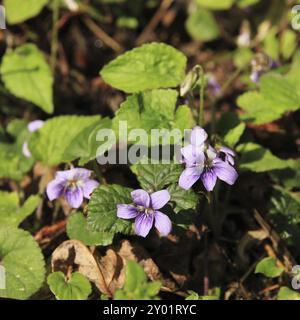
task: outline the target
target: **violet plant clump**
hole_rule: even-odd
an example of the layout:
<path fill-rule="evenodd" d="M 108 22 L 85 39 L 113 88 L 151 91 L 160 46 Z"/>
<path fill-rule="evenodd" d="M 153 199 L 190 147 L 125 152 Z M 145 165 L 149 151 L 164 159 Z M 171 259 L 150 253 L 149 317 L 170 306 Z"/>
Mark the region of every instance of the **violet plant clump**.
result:
<path fill-rule="evenodd" d="M 82 203 L 84 198 L 90 199 L 91 195 L 94 190 L 100 184 L 95 180 L 91 179 L 92 171 L 82 168 L 74 168 L 69 170 L 57 172 L 54 180 L 49 183 L 47 187 L 47 195 L 50 201 L 54 200 L 62 196 L 63 196 L 71 208 L 79 208 Z"/>
<path fill-rule="evenodd" d="M 146 237 L 154 224 L 155 228 L 164 236 L 166 236 L 171 232 L 172 226 L 170 218 L 165 214 L 158 210 L 162 208 L 170 201 L 170 193 L 166 190 L 161 190 L 153 193 L 149 195 L 145 190 L 139 189 L 130 193 L 134 204 L 117 204 L 117 217 L 124 219 L 135 219 L 135 231 L 138 236 Z"/>
<path fill-rule="evenodd" d="M 218 178 L 230 185 L 234 184 L 238 176 L 238 175 L 234 167 L 233 168 L 235 152 L 227 147 L 221 147 L 215 148 L 208 144 L 207 140 L 208 136 L 205 130 L 198 126 L 192 130 L 191 137 L 191 144 L 182 148 L 181 151 L 183 158 L 183 162 L 185 165 L 185 169 L 182 173 L 179 179 L 179 186 L 186 190 L 190 189 L 200 178 L 207 191 L 212 191 L 216 184 Z"/>

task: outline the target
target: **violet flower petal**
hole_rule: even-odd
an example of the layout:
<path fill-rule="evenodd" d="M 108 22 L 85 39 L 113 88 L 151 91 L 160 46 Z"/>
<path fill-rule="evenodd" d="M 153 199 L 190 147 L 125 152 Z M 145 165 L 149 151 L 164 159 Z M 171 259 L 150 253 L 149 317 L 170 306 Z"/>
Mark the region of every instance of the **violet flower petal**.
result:
<path fill-rule="evenodd" d="M 64 195 L 65 199 L 69 205 L 71 207 L 76 209 L 80 207 L 83 201 L 83 192 L 81 188 L 79 187 L 70 187 L 66 189 L 65 190 Z"/>
<path fill-rule="evenodd" d="M 85 181 L 82 187 L 84 197 L 88 199 L 90 199 L 91 195 L 95 188 L 97 188 L 99 184 L 96 180 L 95 180 L 90 179 Z"/>
<path fill-rule="evenodd" d="M 46 192 L 49 199 L 51 201 L 60 197 L 62 194 L 65 187 L 65 181 L 63 180 L 58 179 L 54 179 L 47 185 L 47 189 Z"/>
<path fill-rule="evenodd" d="M 142 206 L 146 208 L 149 208 L 150 206 L 150 198 L 149 194 L 145 191 L 141 189 L 138 189 L 133 191 L 132 190 L 131 194 L 133 201 L 136 204 Z"/>
<path fill-rule="evenodd" d="M 184 158 L 184 162 L 185 162 L 187 166 L 191 166 L 195 164 L 204 163 L 205 157 L 203 150 L 203 147 L 195 146 L 190 144 L 188 146 L 181 148 L 181 152 Z"/>
<path fill-rule="evenodd" d="M 212 171 L 211 169 L 206 171 L 202 174 L 201 179 L 206 190 L 210 192 L 211 191 L 214 189 L 217 179 L 217 177 L 213 170 Z"/>
<path fill-rule="evenodd" d="M 196 182 L 200 177 L 202 172 L 199 168 L 195 167 L 189 167 L 191 168 L 186 168 L 181 174 L 179 180 L 179 186 L 184 189 L 187 190 L 191 188 Z"/>
<path fill-rule="evenodd" d="M 127 219 L 131 219 L 136 218 L 139 213 L 133 205 L 124 204 L 121 204 L 117 205 L 117 216 L 120 218 Z"/>
<path fill-rule="evenodd" d="M 236 153 L 231 149 L 227 147 L 223 146 L 220 148 L 220 151 L 226 154 L 230 155 L 234 157 L 236 156 Z"/>
<path fill-rule="evenodd" d="M 25 157 L 29 158 L 31 157 L 31 153 L 28 146 L 28 141 L 25 141 L 22 146 L 22 152 Z"/>
<path fill-rule="evenodd" d="M 92 173 L 92 171 L 84 168 L 75 168 L 70 170 L 73 170 L 74 178 L 77 180 L 88 180 L 90 177 Z"/>
<path fill-rule="evenodd" d="M 167 204 L 171 197 L 168 191 L 169 190 L 162 190 L 151 194 L 150 196 L 151 200 L 151 206 L 154 210 L 159 209 L 163 207 Z"/>
<path fill-rule="evenodd" d="M 206 140 L 208 136 L 205 130 L 202 128 L 198 126 L 197 126 L 195 127 L 194 127 L 191 133 L 191 144 L 195 146 L 201 146 Z"/>
<path fill-rule="evenodd" d="M 144 237 L 146 237 L 153 226 L 154 216 L 153 214 L 141 214 L 137 216 L 135 220 L 135 231 L 137 235 Z"/>
<path fill-rule="evenodd" d="M 238 175 L 235 169 L 229 164 L 219 159 L 215 161 L 213 168 L 213 170 L 219 179 L 229 184 L 229 185 L 233 185 L 238 177 Z"/>
<path fill-rule="evenodd" d="M 162 234 L 160 235 L 166 236 L 171 232 L 172 228 L 172 223 L 168 216 L 159 211 L 155 211 L 155 226 L 157 230 Z"/>
<path fill-rule="evenodd" d="M 27 125 L 28 131 L 32 133 L 36 131 L 41 128 L 44 124 L 44 121 L 40 120 L 35 120 L 31 122 Z"/>

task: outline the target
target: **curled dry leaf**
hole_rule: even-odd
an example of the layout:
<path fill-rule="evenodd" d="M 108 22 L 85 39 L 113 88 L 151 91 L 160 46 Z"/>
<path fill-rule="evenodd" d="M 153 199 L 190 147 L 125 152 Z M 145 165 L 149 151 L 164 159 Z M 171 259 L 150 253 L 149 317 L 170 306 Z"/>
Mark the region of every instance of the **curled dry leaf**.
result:
<path fill-rule="evenodd" d="M 266 230 L 262 229 L 258 230 L 255 230 L 249 231 L 243 236 L 239 242 L 238 248 L 237 251 L 237 264 L 241 269 L 246 268 L 249 264 L 250 258 L 249 260 L 248 253 L 249 251 L 254 245 L 259 243 L 265 239 L 268 238 L 269 234 Z"/>
<path fill-rule="evenodd" d="M 111 296 L 111 292 L 107 288 L 105 281 L 94 255 L 84 244 L 77 240 L 69 240 L 64 242 L 59 246 L 55 250 L 52 255 L 52 259 L 51 263 L 53 272 L 61 271 L 65 274 L 67 274 L 71 268 L 73 272 L 76 271 L 80 273 L 90 280 L 101 292 L 107 295 Z"/>
<path fill-rule="evenodd" d="M 122 240 L 118 247 L 111 246 L 107 248 L 106 252 L 102 255 L 96 250 L 92 253 L 86 246 L 79 241 L 75 240 L 69 240 L 62 243 L 52 254 L 52 271 L 61 271 L 66 274 L 69 272 L 70 268 L 84 275 L 103 293 L 111 297 L 116 290 L 123 287 L 125 280 L 125 273 L 126 261 L 131 260 L 139 262 L 144 269 L 150 280 L 154 281 L 157 280 L 164 282 L 159 269 L 145 249 L 135 243 L 131 243 L 127 240 Z"/>

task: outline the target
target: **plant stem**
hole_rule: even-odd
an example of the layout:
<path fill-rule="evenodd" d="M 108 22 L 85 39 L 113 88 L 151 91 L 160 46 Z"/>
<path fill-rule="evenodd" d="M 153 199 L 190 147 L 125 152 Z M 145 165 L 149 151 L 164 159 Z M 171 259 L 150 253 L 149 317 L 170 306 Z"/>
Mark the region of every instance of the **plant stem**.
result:
<path fill-rule="evenodd" d="M 203 68 L 201 66 L 200 84 L 200 98 L 199 113 L 198 124 L 201 126 L 205 125 L 204 124 L 205 119 L 204 118 L 204 101 L 205 83 L 205 76 Z"/>
<path fill-rule="evenodd" d="M 51 59 L 50 63 L 53 74 L 54 72 L 57 58 L 58 44 L 58 23 L 59 15 L 60 1 L 62 0 L 53 0 L 53 8 L 52 23 L 52 27 L 51 46 Z"/>

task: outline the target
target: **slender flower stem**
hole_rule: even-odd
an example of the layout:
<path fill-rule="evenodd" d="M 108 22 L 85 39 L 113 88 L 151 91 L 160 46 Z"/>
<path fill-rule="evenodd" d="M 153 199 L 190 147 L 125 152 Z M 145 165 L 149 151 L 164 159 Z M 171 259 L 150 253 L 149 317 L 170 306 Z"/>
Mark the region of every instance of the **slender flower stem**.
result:
<path fill-rule="evenodd" d="M 52 28 L 51 47 L 51 61 L 50 61 L 52 72 L 54 73 L 56 63 L 58 47 L 58 26 L 59 12 L 60 4 L 61 0 L 53 0 L 53 9 L 52 24 Z"/>
<path fill-rule="evenodd" d="M 204 118 L 204 102 L 205 84 L 205 76 L 203 68 L 200 65 L 201 70 L 200 81 L 200 98 L 199 113 L 198 124 L 203 127 L 205 119 Z"/>

